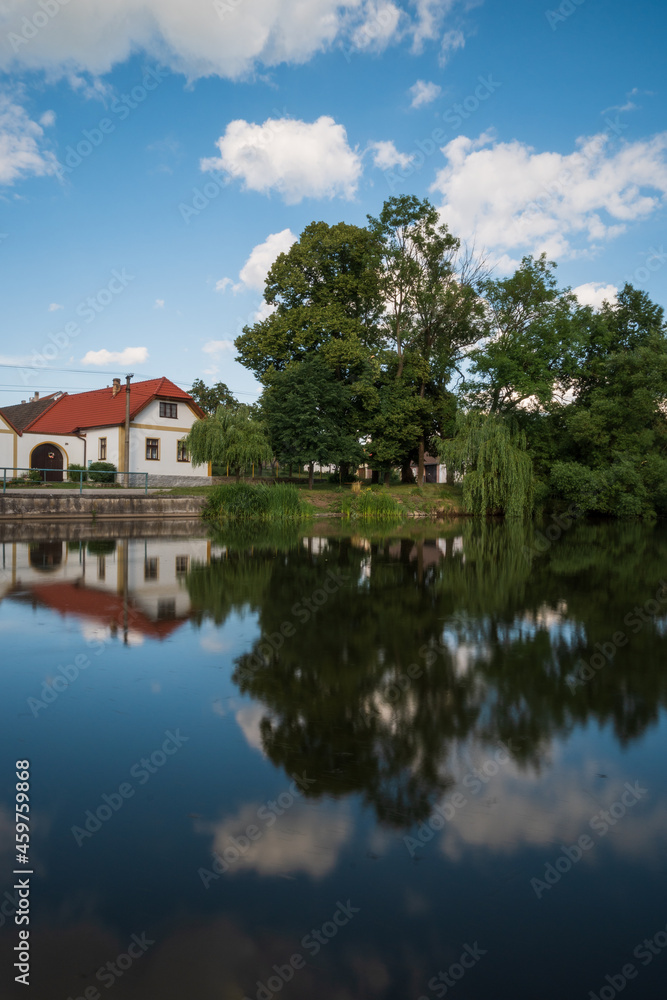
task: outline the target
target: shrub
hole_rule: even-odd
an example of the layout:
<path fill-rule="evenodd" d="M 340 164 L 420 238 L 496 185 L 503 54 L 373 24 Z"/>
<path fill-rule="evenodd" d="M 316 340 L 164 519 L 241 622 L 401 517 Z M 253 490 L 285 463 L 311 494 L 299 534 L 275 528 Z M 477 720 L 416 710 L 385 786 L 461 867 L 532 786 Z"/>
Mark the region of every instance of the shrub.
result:
<path fill-rule="evenodd" d="M 205 518 L 214 520 L 243 519 L 269 520 L 290 519 L 302 519 L 308 516 L 309 509 L 302 499 L 296 486 L 289 484 L 268 485 L 239 482 L 218 485 L 211 492 L 204 513 Z"/>
<path fill-rule="evenodd" d="M 83 473 L 83 482 L 88 481 L 88 475 L 85 466 L 75 463 L 71 463 L 68 468 L 67 477 L 70 481 L 78 483 L 81 481 L 81 473 Z"/>
<path fill-rule="evenodd" d="M 377 520 L 398 519 L 402 517 L 401 506 L 387 491 L 366 489 L 357 494 L 348 493 L 343 499 L 342 504 L 343 517 L 350 519 Z"/>
<path fill-rule="evenodd" d="M 98 461 L 90 464 L 88 471 L 89 475 L 90 481 L 101 483 L 115 483 L 116 466 L 110 462 Z"/>

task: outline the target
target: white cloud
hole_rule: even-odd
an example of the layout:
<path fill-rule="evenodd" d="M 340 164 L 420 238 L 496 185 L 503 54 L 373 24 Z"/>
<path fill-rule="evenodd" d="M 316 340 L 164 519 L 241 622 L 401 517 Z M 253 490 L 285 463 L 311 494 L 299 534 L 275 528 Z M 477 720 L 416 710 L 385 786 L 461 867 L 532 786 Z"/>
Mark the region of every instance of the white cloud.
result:
<path fill-rule="evenodd" d="M 266 277 L 271 266 L 280 254 L 287 251 L 298 239 L 290 229 L 286 228 L 278 233 L 270 234 L 264 242 L 254 247 L 239 274 L 240 281 L 246 287 L 263 291 Z"/>
<path fill-rule="evenodd" d="M 463 33 L 459 30 L 450 30 L 443 35 L 438 60 L 439 65 L 444 68 L 448 61 L 451 55 L 459 49 L 463 48 L 465 44 L 465 39 Z"/>
<path fill-rule="evenodd" d="M 413 86 L 409 88 L 409 92 L 412 96 L 411 107 L 416 108 L 432 102 L 441 94 L 441 87 L 433 82 L 428 82 L 418 79 Z"/>
<path fill-rule="evenodd" d="M 50 127 L 55 123 L 56 119 L 56 113 L 52 110 L 48 110 L 42 114 L 39 119 L 40 124 L 45 127 Z"/>
<path fill-rule="evenodd" d="M 399 36 L 399 26 L 405 15 L 396 5 L 390 2 L 375 2 L 375 0 L 368 0 L 364 9 L 364 19 L 352 32 L 351 39 L 352 47 L 361 50 L 382 50 L 394 39 Z"/>
<path fill-rule="evenodd" d="M 286 789 L 282 794 L 292 799 L 292 804 L 287 806 L 283 815 L 268 827 L 266 817 L 272 814 L 259 802 L 243 805 L 237 813 L 217 823 L 198 819 L 193 822 L 195 832 L 213 837 L 212 850 L 229 863 L 227 877 L 253 869 L 258 875 L 273 876 L 302 872 L 314 879 L 321 879 L 330 873 L 336 866 L 340 852 L 352 833 L 350 817 L 346 806 L 327 807 L 315 810 L 304 803 L 301 797 L 296 798 Z M 252 824 L 261 831 L 261 837 L 252 841 L 243 853 L 233 850 L 232 837 L 238 838 Z"/>
<path fill-rule="evenodd" d="M 375 166 L 382 170 L 386 170 L 398 165 L 403 168 L 407 168 L 410 164 L 412 160 L 412 156 L 398 151 L 393 141 L 378 141 L 369 144 L 369 149 L 373 150 L 373 162 Z"/>
<path fill-rule="evenodd" d="M 227 287 L 234 284 L 232 279 L 229 277 L 225 277 L 216 281 L 215 291 L 224 293 Z"/>
<path fill-rule="evenodd" d="M 154 308 L 160 309 L 164 308 L 165 300 L 161 299 L 156 299 L 155 301 Z"/>
<path fill-rule="evenodd" d="M 587 282 L 572 289 L 574 294 L 582 305 L 589 305 L 596 309 L 600 309 L 604 301 L 614 304 L 617 301 L 618 289 L 614 284 L 605 284 L 601 282 Z"/>
<path fill-rule="evenodd" d="M 146 347 L 128 347 L 120 351 L 110 351 L 103 349 L 96 351 L 88 351 L 82 359 L 82 364 L 101 365 L 117 364 L 125 366 L 135 364 L 140 364 L 146 361 L 149 355 L 148 351 Z"/>
<path fill-rule="evenodd" d="M 425 42 L 434 40 L 439 37 L 443 20 L 453 5 L 452 0 L 414 0 L 414 5 L 416 9 L 416 20 L 411 29 L 411 33 L 413 38 L 412 51 L 417 54 L 422 53 Z"/>
<path fill-rule="evenodd" d="M 6 93 L 0 93 L 0 184 L 9 185 L 21 177 L 30 174 L 41 176 L 55 174 L 59 168 L 55 155 L 43 149 L 41 144 L 44 134 L 42 126 L 29 118 L 27 112 Z"/>
<path fill-rule="evenodd" d="M 52 312 L 63 309 L 64 307 L 63 305 L 53 302 L 48 306 L 48 312 Z"/>
<path fill-rule="evenodd" d="M 501 255 L 510 251 L 545 252 L 551 257 L 573 256 L 593 249 L 624 232 L 627 224 L 650 216 L 662 206 L 667 192 L 667 131 L 645 140 L 621 144 L 613 150 L 609 134 L 579 139 L 574 153 L 538 152 L 519 141 L 497 142 L 487 133 L 474 140 L 461 135 L 441 148 L 448 164 L 438 172 L 431 190 L 442 195 L 441 214 L 454 233 L 466 239 L 475 239 L 477 245 Z"/>
<path fill-rule="evenodd" d="M 305 197 L 321 198 L 339 196 L 349 199 L 354 196 L 362 170 L 360 155 L 348 145 L 345 128 L 328 116 L 322 116 L 312 123 L 284 118 L 267 120 L 261 125 L 241 120 L 230 121 L 224 134 L 217 142 L 221 157 L 202 159 L 201 170 L 225 171 L 234 178 L 242 180 L 246 189 L 266 193 L 275 188 L 289 205 L 298 203 Z"/>
<path fill-rule="evenodd" d="M 27 41 L 21 32 L 24 18 L 38 9 L 17 0 L 0 5 L 0 33 L 4 41 L 0 55 L 0 71 L 21 68 L 46 70 L 51 76 L 65 75 L 75 87 L 84 84 L 82 74 L 103 75 L 138 51 L 147 54 L 172 70 L 183 73 L 189 78 L 216 75 L 233 79 L 249 75 L 260 66 L 271 67 L 286 63 L 298 64 L 333 46 L 352 43 L 356 49 L 380 50 L 400 34 L 403 22 L 418 46 L 433 33 L 441 19 L 439 8 L 450 6 L 442 0 L 417 0 L 416 18 L 389 0 L 214 0 L 164 0 L 90 0 L 77 4 L 63 4 L 50 21 Z"/>
<path fill-rule="evenodd" d="M 216 340 L 208 341 L 202 348 L 203 352 L 209 355 L 214 359 L 219 357 L 224 353 L 235 350 L 234 343 L 230 340 L 225 339 L 221 340 Z"/>

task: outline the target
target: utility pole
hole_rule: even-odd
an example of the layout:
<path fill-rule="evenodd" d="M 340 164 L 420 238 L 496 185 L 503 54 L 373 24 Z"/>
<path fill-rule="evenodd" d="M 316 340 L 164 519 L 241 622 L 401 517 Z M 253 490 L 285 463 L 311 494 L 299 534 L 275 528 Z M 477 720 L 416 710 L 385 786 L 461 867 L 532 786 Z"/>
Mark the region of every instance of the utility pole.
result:
<path fill-rule="evenodd" d="M 125 484 L 126 488 L 130 486 L 130 477 L 129 473 L 130 459 L 130 381 L 134 373 L 126 374 L 126 391 L 125 424 L 125 445 L 124 449 L 125 453 L 124 457 L 125 471 Z"/>

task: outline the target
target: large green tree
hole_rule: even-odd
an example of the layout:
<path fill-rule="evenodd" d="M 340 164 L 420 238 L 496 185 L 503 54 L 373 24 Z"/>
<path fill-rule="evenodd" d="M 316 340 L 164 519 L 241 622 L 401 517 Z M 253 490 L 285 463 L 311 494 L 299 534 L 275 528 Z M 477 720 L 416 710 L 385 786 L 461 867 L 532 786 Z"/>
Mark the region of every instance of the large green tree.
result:
<path fill-rule="evenodd" d="M 483 310 L 476 288 L 483 276 L 483 266 L 474 262 L 474 255 L 462 250 L 460 242 L 440 220 L 437 209 L 428 201 L 411 196 L 398 196 L 386 200 L 378 218 L 369 217 L 369 225 L 383 248 L 381 283 L 386 307 L 381 328 L 385 352 L 395 352 L 396 364 L 388 364 L 397 382 L 408 383 L 389 391 L 402 400 L 402 410 L 420 415 L 420 423 L 404 457 L 416 457 L 420 485 L 424 477 L 424 454 L 436 434 L 448 432 L 441 415 L 451 412 L 450 380 L 461 361 L 463 351 L 478 340 L 482 333 Z M 388 450 L 375 431 L 374 449 L 376 453 Z M 415 384 L 413 375 L 417 370 L 420 374 Z M 409 356 L 411 360 L 410 371 L 406 373 Z M 419 398 L 409 404 L 411 394 Z"/>
<path fill-rule="evenodd" d="M 314 463 L 324 464 L 359 463 L 363 458 L 363 451 L 356 437 L 349 429 L 354 422 L 349 419 L 354 404 L 350 388 L 336 379 L 332 369 L 319 354 L 308 355 L 302 362 L 293 362 L 282 371 L 274 373 L 262 397 L 262 409 L 274 454 L 281 462 L 309 465 L 309 487 L 313 486 Z"/>

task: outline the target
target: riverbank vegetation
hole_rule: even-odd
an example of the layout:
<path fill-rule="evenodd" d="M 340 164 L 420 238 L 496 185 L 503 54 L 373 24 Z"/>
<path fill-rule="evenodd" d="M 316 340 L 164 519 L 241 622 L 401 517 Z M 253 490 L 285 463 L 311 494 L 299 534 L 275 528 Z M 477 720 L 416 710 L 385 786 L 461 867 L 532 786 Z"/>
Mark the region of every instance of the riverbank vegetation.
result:
<path fill-rule="evenodd" d="M 297 488 L 289 484 L 278 484 L 271 486 L 238 482 L 223 484 L 213 488 L 209 493 L 203 516 L 208 520 L 219 522 L 228 520 L 241 521 L 245 520 L 260 521 L 296 521 L 308 519 L 312 510 L 303 500 Z"/>

